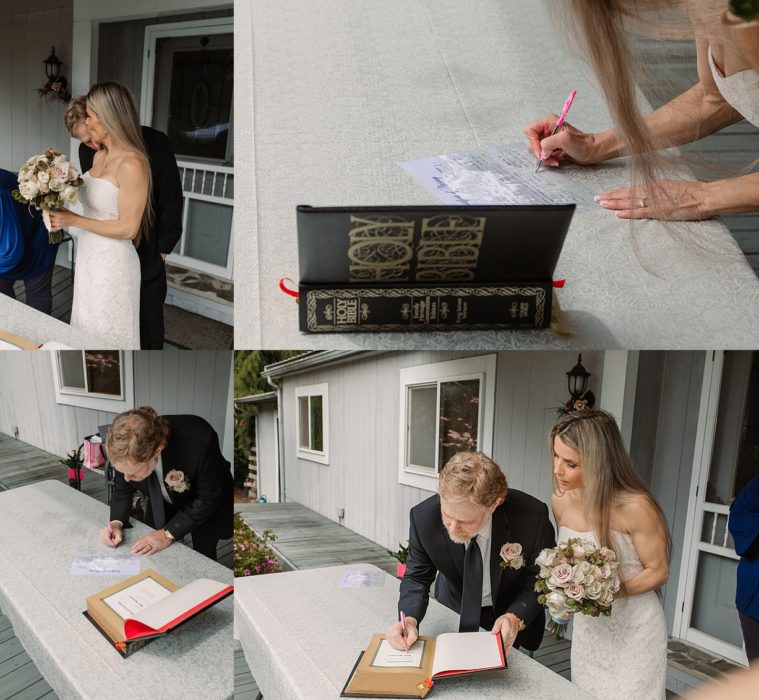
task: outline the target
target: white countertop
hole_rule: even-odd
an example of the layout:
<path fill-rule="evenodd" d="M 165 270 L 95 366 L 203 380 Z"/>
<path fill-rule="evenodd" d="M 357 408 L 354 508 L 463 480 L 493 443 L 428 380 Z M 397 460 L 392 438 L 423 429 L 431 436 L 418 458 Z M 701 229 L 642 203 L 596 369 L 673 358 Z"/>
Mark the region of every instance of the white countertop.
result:
<path fill-rule="evenodd" d="M 60 344 L 72 349 L 111 349 L 113 345 L 98 337 L 75 328 L 49 315 L 43 313 L 5 295 L 0 294 L 0 329 L 8 331 L 16 335 L 40 345 L 51 342 Z"/>
<path fill-rule="evenodd" d="M 599 130 L 612 123 L 590 70 L 566 53 L 542 4 L 505 0 L 385 0 L 320 0 L 317 12 L 312 0 L 286 0 L 276 3 L 257 0 L 236 5 L 236 166 L 235 263 L 236 289 L 235 346 L 241 348 L 417 349 L 584 348 L 667 349 L 704 347 L 759 348 L 759 281 L 726 228 L 717 221 L 673 224 L 674 237 L 661 222 L 638 222 L 635 229 L 643 262 L 636 257 L 629 224 L 600 208 L 574 218 L 554 277 L 567 279 L 566 287 L 557 291 L 564 328 L 573 334 L 564 338 L 551 331 L 419 333 L 303 334 L 298 329 L 296 303 L 278 289 L 277 281 L 286 275 L 297 281 L 296 206 L 434 204 L 437 200 L 398 166 L 399 162 L 523 140 L 522 125 L 547 113 L 559 111 L 571 87 L 578 91 L 569 120 L 584 130 Z M 596 193 L 627 182 L 626 163 L 618 161 L 583 172 L 585 183 Z M 693 242 L 703 243 L 714 252 L 704 254 Z"/>
<path fill-rule="evenodd" d="M 216 700 L 233 696 L 233 601 L 226 599 L 168 635 L 156 640 L 124 659 L 83 615 L 87 596 L 122 581 L 126 576 L 69 576 L 70 567 L 80 546 L 99 546 L 99 531 L 108 519 L 108 506 L 58 481 L 44 481 L 0 493 L 0 606 L 30 657 L 61 700 L 72 699 L 98 700 L 191 698 Z M 231 571 L 186 547 L 176 543 L 153 556 L 141 558 L 142 570 L 153 567 L 180 587 L 202 576 L 231 584 Z M 126 546 L 150 530 L 144 524 L 138 523 L 126 532 Z"/>
<path fill-rule="evenodd" d="M 374 633 L 384 633 L 397 614 L 399 580 L 369 564 L 356 564 L 239 578 L 235 578 L 235 628 L 252 674 L 264 698 L 318 700 L 338 697 L 359 655 L 366 647 Z M 559 675 L 515 649 L 508 657 L 508 669 L 438 680 L 433 691 L 434 698 L 497 698 L 501 700 L 540 697 L 568 700 L 587 698 L 586 694 Z M 458 616 L 432 599 L 421 627 L 422 634 L 435 637 L 441 633 L 458 630 Z M 341 588 L 339 583 L 344 572 L 358 570 L 378 572 L 383 576 L 381 587 Z"/>

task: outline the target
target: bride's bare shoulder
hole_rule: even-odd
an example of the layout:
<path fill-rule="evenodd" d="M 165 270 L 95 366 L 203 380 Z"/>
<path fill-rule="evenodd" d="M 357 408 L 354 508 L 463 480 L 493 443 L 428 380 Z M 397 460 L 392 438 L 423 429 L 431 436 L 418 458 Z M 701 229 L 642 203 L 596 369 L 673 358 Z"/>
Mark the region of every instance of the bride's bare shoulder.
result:
<path fill-rule="evenodd" d="M 137 153 L 129 152 L 123 155 L 119 161 L 117 173 L 117 179 L 121 182 L 122 180 L 131 182 L 147 180 L 147 169 L 144 161 Z"/>

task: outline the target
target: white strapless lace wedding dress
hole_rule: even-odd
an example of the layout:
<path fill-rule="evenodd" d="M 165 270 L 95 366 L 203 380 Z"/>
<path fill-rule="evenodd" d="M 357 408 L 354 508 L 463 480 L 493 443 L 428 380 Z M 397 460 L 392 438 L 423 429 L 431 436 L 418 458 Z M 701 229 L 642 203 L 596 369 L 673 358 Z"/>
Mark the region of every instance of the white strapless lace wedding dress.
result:
<path fill-rule="evenodd" d="M 71 320 L 71 325 L 98 336 L 108 343 L 108 348 L 125 349 L 140 349 L 139 322 L 139 308 L 141 273 L 138 255 L 132 241 L 107 237 L 81 229 L 78 238 Z M 119 188 L 109 180 L 91 177 L 87 172 L 79 194 L 84 217 L 101 220 L 112 220 L 118 218 L 118 202 Z"/>
<path fill-rule="evenodd" d="M 571 681 L 593 697 L 605 700 L 662 700 L 665 696 L 667 660 L 667 632 L 664 612 L 656 592 L 651 592 L 618 600 L 613 603 L 611 616 L 595 618 L 580 614 L 574 614 L 571 653 Z M 629 534 L 612 531 L 613 547 L 620 563 L 619 571 L 622 580 L 628 580 L 643 569 Z M 558 541 L 563 543 L 573 536 L 597 542 L 592 532 L 579 532 L 563 526 L 559 528 Z"/>

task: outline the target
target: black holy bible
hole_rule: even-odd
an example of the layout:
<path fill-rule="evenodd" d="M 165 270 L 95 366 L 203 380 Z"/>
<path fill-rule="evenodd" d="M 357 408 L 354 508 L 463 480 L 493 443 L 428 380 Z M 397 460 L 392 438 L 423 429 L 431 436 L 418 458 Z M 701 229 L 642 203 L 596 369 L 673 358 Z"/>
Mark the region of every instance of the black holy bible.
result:
<path fill-rule="evenodd" d="M 553 273 L 576 206 L 566 205 L 510 206 L 318 207 L 301 206 L 297 208 L 300 279 L 300 329 L 308 332 L 481 329 L 542 328 L 550 325 Z"/>

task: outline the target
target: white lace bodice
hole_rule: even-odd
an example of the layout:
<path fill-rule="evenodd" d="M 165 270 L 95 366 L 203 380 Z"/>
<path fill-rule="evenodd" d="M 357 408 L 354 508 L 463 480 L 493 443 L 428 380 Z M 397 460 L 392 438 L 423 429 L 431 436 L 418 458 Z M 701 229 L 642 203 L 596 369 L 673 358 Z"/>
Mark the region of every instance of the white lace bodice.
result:
<path fill-rule="evenodd" d="M 78 194 L 83 210 L 83 215 L 88 218 L 103 220 L 114 220 L 118 218 L 118 203 L 119 187 L 108 179 L 92 177 L 88 171 L 83 177 L 84 182 Z"/>
<path fill-rule="evenodd" d="M 109 348 L 128 349 L 139 349 L 139 310 L 141 273 L 137 252 L 131 240 L 105 236 L 86 230 L 80 230 L 78 237 L 71 325 L 81 328 L 106 340 Z M 83 215 L 87 218 L 103 221 L 119 219 L 118 203 L 119 187 L 105 178 L 94 178 L 87 173 L 79 193 Z"/>
<path fill-rule="evenodd" d="M 744 70 L 726 77 L 717 66 L 709 48 L 708 58 L 714 80 L 723 98 L 747 120 L 756 126 L 759 126 L 759 72 L 752 69 Z"/>

